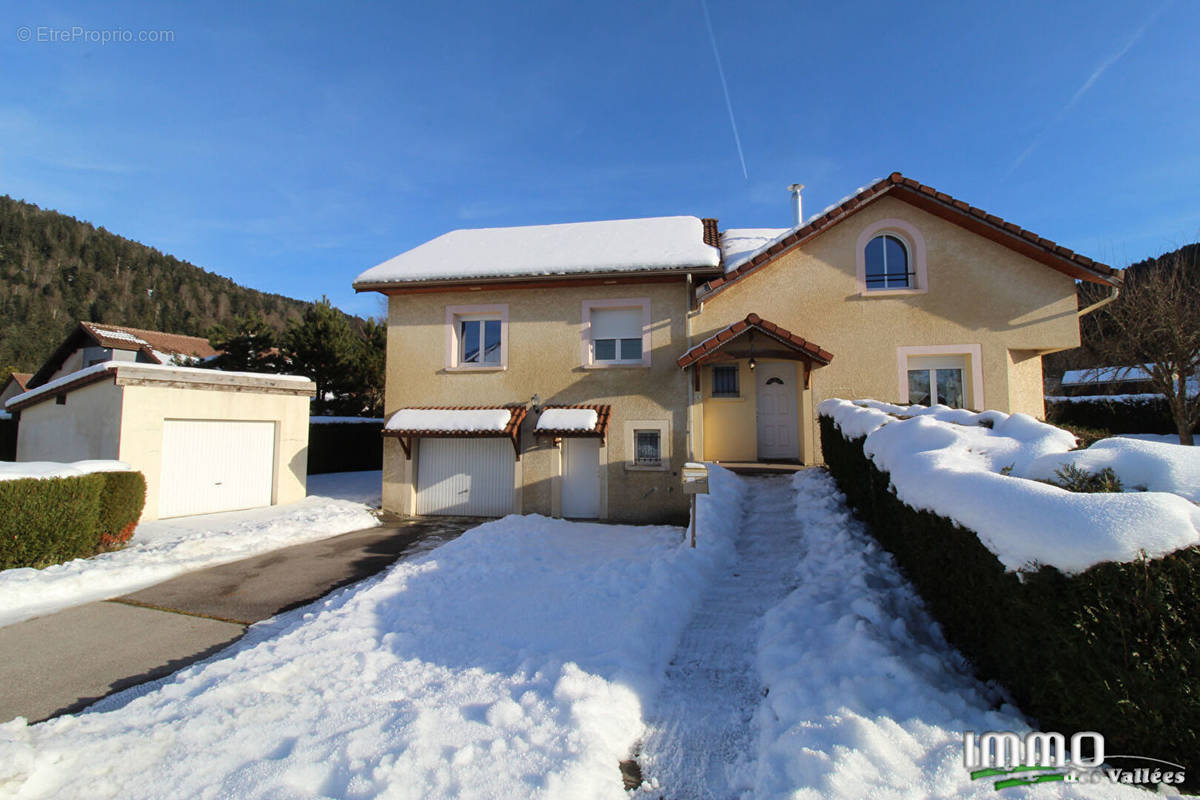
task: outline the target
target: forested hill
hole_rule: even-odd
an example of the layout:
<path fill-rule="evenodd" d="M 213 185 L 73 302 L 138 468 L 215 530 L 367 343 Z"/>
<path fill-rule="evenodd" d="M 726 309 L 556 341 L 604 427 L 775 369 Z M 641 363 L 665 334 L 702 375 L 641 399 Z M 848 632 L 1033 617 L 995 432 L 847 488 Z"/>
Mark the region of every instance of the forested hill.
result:
<path fill-rule="evenodd" d="M 202 336 L 215 324 L 232 326 L 235 318 L 258 314 L 279 332 L 289 320 L 300 316 L 310 303 L 241 287 L 229 279 L 77 219 L 5 196 L 0 196 L 0 370 L 35 371 L 80 319 Z"/>

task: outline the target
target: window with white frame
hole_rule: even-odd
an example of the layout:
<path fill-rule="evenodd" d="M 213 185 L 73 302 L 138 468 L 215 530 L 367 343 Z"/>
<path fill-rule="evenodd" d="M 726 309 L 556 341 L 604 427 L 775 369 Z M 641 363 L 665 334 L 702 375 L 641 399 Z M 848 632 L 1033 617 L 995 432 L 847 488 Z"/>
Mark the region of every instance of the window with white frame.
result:
<path fill-rule="evenodd" d="M 621 366 L 650 366 L 649 341 L 649 299 L 636 299 L 584 301 L 583 306 L 584 329 L 583 333 L 584 347 L 583 360 L 585 366 L 596 367 Z"/>
<path fill-rule="evenodd" d="M 446 308 L 447 340 L 447 366 L 452 369 L 504 369 L 507 363 L 507 305 L 482 305 L 478 306 L 451 306 Z"/>
<path fill-rule="evenodd" d="M 911 288 L 914 275 L 910 270 L 910 260 L 907 245 L 901 238 L 891 233 L 884 233 L 871 239 L 866 246 L 864 254 L 866 289 L 870 290 Z"/>
<path fill-rule="evenodd" d="M 712 383 L 711 396 L 716 397 L 740 397 L 739 376 L 739 367 L 734 363 L 733 365 L 717 365 L 712 367 Z"/>
<path fill-rule="evenodd" d="M 968 373 L 967 355 L 947 355 L 941 356 L 909 357 L 906 364 L 908 397 L 909 404 L 930 406 L 938 404 L 956 408 L 966 408 L 968 389 L 967 385 Z"/>

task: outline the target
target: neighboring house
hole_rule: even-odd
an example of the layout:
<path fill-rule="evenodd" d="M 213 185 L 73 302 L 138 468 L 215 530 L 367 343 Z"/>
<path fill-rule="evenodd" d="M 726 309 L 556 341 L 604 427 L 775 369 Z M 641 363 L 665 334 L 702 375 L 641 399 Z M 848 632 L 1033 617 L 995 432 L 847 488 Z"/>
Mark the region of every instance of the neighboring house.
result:
<path fill-rule="evenodd" d="M 446 234 L 362 273 L 354 287 L 390 296 L 383 507 L 400 513 L 497 515 L 511 511 L 635 521 L 676 520 L 687 512 L 677 472 L 686 460 L 820 462 L 815 406 L 829 397 L 869 397 L 1043 415 L 1041 355 L 1079 345 L 1076 280 L 1119 286 L 1121 273 L 894 172 L 805 223 L 786 229 L 735 229 L 719 233 L 716 220 L 680 217 L 461 231 Z"/>
<path fill-rule="evenodd" d="M 306 496 L 309 403 L 316 390 L 313 382 L 304 377 L 227 372 L 183 366 L 173 362 L 206 359 L 216 354 L 205 339 L 83 322 L 30 379 L 24 392 L 4 401 L 7 411 L 19 416 L 16 461 L 122 460 L 145 475 L 148 490 L 142 520 L 231 510 L 298 501 Z"/>
<path fill-rule="evenodd" d="M 2 387 L 0 387 L 0 411 L 2 411 L 5 402 L 12 397 L 25 392 L 28 381 L 32 377 L 30 373 L 18 373 L 14 372 L 9 374 Z"/>
<path fill-rule="evenodd" d="M 1155 392 L 1149 371 L 1145 365 L 1125 367 L 1102 367 L 1068 370 L 1064 372 L 1061 381 L 1062 394 L 1070 396 L 1146 393 Z"/>
<path fill-rule="evenodd" d="M 81 322 L 31 378 L 29 388 L 34 388 L 69 373 L 100 363 L 111 361 L 138 363 L 186 365 L 214 357 L 219 354 L 205 338 L 92 322 Z"/>

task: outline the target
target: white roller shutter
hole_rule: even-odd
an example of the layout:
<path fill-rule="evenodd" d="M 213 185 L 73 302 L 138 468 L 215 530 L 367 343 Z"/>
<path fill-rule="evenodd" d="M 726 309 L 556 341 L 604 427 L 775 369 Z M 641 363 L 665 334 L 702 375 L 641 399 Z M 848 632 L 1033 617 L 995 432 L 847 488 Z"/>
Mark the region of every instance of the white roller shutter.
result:
<path fill-rule="evenodd" d="M 165 420 L 163 426 L 159 504 L 159 517 L 167 517 L 235 510 L 271 505 L 274 479 L 275 422 L 261 421 L 184 420 Z"/>
<path fill-rule="evenodd" d="M 416 514 L 429 514 L 477 516 L 502 516 L 513 511 L 515 454 L 510 440 L 506 438 L 426 438 L 417 440 L 417 487 Z"/>

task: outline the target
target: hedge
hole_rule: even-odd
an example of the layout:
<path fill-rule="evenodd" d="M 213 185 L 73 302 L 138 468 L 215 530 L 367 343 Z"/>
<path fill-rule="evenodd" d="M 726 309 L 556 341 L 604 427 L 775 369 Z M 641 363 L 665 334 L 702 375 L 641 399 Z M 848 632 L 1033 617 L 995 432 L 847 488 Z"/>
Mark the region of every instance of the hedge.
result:
<path fill-rule="evenodd" d="M 145 495 L 145 482 L 141 473 L 96 473 L 73 477 L 0 481 L 0 569 L 23 567 L 39 568 L 117 548 L 127 541 L 142 512 Z"/>
<path fill-rule="evenodd" d="M 1100 429 L 1115 433 L 1141 433 L 1174 434 L 1178 431 L 1164 397 L 1154 397 L 1129 400 L 1109 400 L 1103 399 L 1080 401 L 1046 400 L 1046 420 L 1052 424 L 1062 424 L 1085 428 Z"/>
<path fill-rule="evenodd" d="M 310 425 L 307 463 L 308 474 L 353 471 L 382 470 L 382 425 L 378 423 L 321 423 Z"/>
<path fill-rule="evenodd" d="M 1200 788 L 1200 770 L 1195 759 L 1200 750 L 1200 547 L 1188 548 L 1161 558 L 1124 563 L 1106 562 L 1072 577 L 1046 566 L 1019 576 L 1008 572 L 973 532 L 942 516 L 908 507 L 891 491 L 889 474 L 879 470 L 863 452 L 864 437 L 847 441 L 829 417 L 821 416 L 820 425 L 824 458 L 837 484 L 883 546 L 890 552 L 942 627 L 948 640 L 972 661 L 981 679 L 998 681 L 1041 730 L 1065 732 L 1098 731 L 1105 736 L 1107 751 L 1163 759 L 1189 765 L 1187 787 Z"/>

